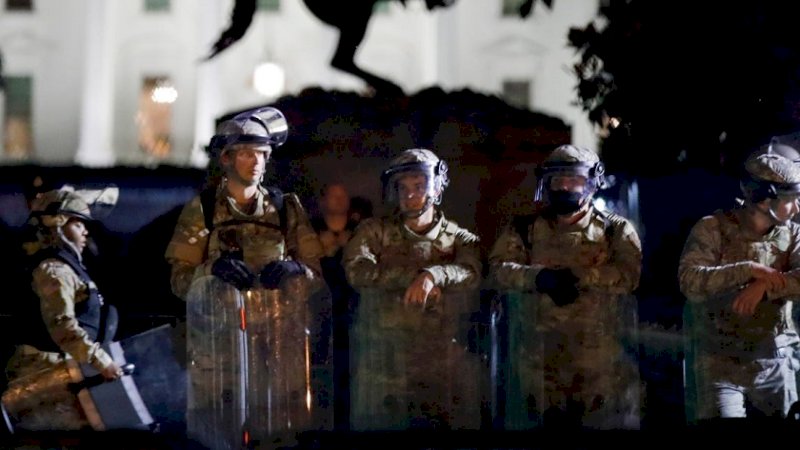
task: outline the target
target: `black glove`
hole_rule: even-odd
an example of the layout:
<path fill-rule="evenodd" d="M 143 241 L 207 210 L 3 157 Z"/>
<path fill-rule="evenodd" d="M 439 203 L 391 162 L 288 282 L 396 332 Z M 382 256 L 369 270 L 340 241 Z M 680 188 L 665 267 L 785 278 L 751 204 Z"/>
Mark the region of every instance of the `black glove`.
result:
<path fill-rule="evenodd" d="M 266 265 L 262 270 L 260 276 L 260 281 L 262 286 L 267 289 L 277 289 L 282 281 L 289 277 L 299 275 L 305 274 L 305 267 L 297 261 L 285 260 L 283 261 L 273 261 Z"/>
<path fill-rule="evenodd" d="M 249 289 L 255 284 L 256 277 L 246 265 L 238 254 L 231 252 L 224 252 L 221 257 L 214 262 L 211 269 L 211 273 L 215 276 L 232 285 L 239 290 Z"/>
<path fill-rule="evenodd" d="M 576 284 L 578 280 L 569 268 L 555 269 L 544 268 L 537 274 L 535 282 L 537 291 L 549 295 L 555 304 L 559 306 L 564 306 L 573 303 L 579 295 L 579 291 Z"/>

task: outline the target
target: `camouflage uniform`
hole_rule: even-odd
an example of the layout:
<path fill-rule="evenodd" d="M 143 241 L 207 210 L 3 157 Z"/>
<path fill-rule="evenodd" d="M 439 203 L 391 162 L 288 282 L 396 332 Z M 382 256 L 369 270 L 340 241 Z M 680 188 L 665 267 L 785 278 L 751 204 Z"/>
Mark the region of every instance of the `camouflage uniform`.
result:
<path fill-rule="evenodd" d="M 255 202 L 256 208 L 251 214 L 241 210 L 223 188 L 218 189 L 213 214 L 214 229 L 211 233 L 206 229 L 200 196 L 195 197 L 184 208 L 179 218 L 172 238 L 166 251 L 166 259 L 172 266 L 171 280 L 173 293 L 185 299 L 193 278 L 211 275 L 211 265 L 225 251 L 242 251 L 244 261 L 253 273 L 259 273 L 268 262 L 293 258 L 312 269 L 313 273 L 308 273 L 310 279 L 317 278 L 320 271 L 319 259 L 324 254 L 321 245 L 297 196 L 291 193 L 284 194 L 283 199 L 286 210 L 286 236 L 283 235 L 280 214 L 271 201 L 266 189 L 260 186 Z"/>
<path fill-rule="evenodd" d="M 66 381 L 76 382 L 72 375 L 76 362 L 90 364 L 100 372 L 113 364 L 112 358 L 79 322 L 76 312 L 89 308 L 86 314 L 98 314 L 102 302 L 94 282 L 78 273 L 67 261 L 72 261 L 85 273 L 79 252 L 58 234 L 70 215 L 90 219 L 88 202 L 81 198 L 82 191 L 64 189 L 47 193 L 32 206 L 32 215 L 38 223 L 40 248 L 34 257 L 40 260 L 32 272 L 31 287 L 39 301 L 39 311 L 48 335 L 59 351 L 45 351 L 30 343 L 41 342 L 41 337 L 31 335 L 21 339 L 29 342 L 18 346 L 7 364 L 6 371 L 10 386 L 3 396 L 5 404 L 26 405 L 17 413 L 20 427 L 32 430 L 75 430 L 90 426 L 76 396 L 67 389 Z M 52 213 L 48 205 L 61 204 L 57 214 Z M 24 325 L 27 330 L 36 329 L 35 324 Z M 59 253 L 69 253 L 63 257 L 56 257 Z M 98 298 L 99 302 L 92 302 L 92 298 Z M 50 385 L 55 379 L 61 382 Z M 42 215 L 46 208 L 49 215 Z"/>
<path fill-rule="evenodd" d="M 586 426 L 597 428 L 639 428 L 639 379 L 635 361 L 625 354 L 624 340 L 635 334 L 636 303 L 631 294 L 638 285 L 641 269 L 641 245 L 636 231 L 628 220 L 615 214 L 597 210 L 590 206 L 588 210 L 575 224 L 560 226 L 546 212 L 524 219 L 517 219 L 500 234 L 489 255 L 491 276 L 498 288 L 508 296 L 507 311 L 511 347 L 508 363 L 512 374 L 509 378 L 507 428 L 525 428 L 538 425 L 545 411 L 565 411 Z M 572 304 L 557 306 L 548 295 L 536 291 L 537 274 L 544 268 L 569 268 L 577 279 L 578 296 Z M 545 162 L 600 162 L 592 151 L 566 145 L 556 150 Z"/>
<path fill-rule="evenodd" d="M 171 285 L 175 294 L 187 301 L 187 347 L 189 362 L 189 405 L 187 411 L 187 433 L 207 446 L 218 448 L 236 448 L 245 430 L 253 439 L 276 438 L 281 434 L 310 427 L 310 392 L 308 303 L 322 287 L 320 260 L 323 249 L 297 196 L 258 185 L 250 210 L 243 210 L 229 193 L 224 179 L 214 191 L 205 191 L 184 206 L 164 256 L 172 266 Z M 267 288 L 257 281 L 251 287 L 238 289 L 215 276 L 215 263 L 234 254 L 256 278 L 273 262 L 301 262 L 302 276 L 293 276 L 276 288 Z M 271 151 L 271 146 L 281 144 L 258 116 L 258 111 L 243 113 L 221 125 L 210 146 L 224 152 L 241 143 L 257 144 L 256 151 Z"/>
<path fill-rule="evenodd" d="M 477 359 L 467 353 L 464 336 L 459 331 L 464 316 L 477 308 L 477 287 L 480 283 L 481 271 L 477 237 L 436 211 L 432 228 L 426 233 L 417 233 L 408 228 L 400 215 L 367 219 L 358 226 L 354 236 L 345 247 L 343 262 L 348 280 L 361 295 L 355 322 L 352 349 L 355 366 L 352 376 L 352 424 L 355 429 L 401 429 L 409 427 L 477 428 L 479 419 Z M 403 305 L 403 293 L 422 271 L 430 273 L 442 293 L 438 300 L 429 299 L 425 307 Z M 425 156 L 440 161 L 426 150 Z"/>
<path fill-rule="evenodd" d="M 795 375 L 798 365 L 791 352 L 799 341 L 792 315 L 792 297 L 800 293 L 800 225 L 790 221 L 777 224 L 762 236 L 754 232 L 744 223 L 752 205 L 724 211 L 720 210 L 700 220 L 692 229 L 684 247 L 679 266 L 680 288 L 689 301 L 687 305 L 690 337 L 695 353 L 690 375 L 695 377 L 694 385 L 687 386 L 687 394 L 697 396 L 697 418 L 745 417 L 744 397 L 768 415 L 785 415 L 789 407 L 797 398 Z M 787 285 L 784 290 L 767 292 L 767 297 L 758 304 L 754 317 L 742 317 L 734 313 L 731 304 L 737 293 L 752 280 L 751 262 L 759 263 L 787 274 Z M 780 186 L 800 183 L 800 170 L 785 158 L 770 154 L 749 159 L 746 168 L 753 178 Z"/>

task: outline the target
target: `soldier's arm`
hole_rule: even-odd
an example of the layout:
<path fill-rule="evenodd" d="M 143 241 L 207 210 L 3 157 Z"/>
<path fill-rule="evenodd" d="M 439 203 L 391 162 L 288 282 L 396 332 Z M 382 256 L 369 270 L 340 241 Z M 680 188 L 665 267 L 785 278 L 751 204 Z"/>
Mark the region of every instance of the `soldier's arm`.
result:
<path fill-rule="evenodd" d="M 535 277 L 544 266 L 527 264 L 530 259 L 528 251 L 525 247 L 522 239 L 510 224 L 504 229 L 491 249 L 489 257 L 490 275 L 499 288 L 503 289 L 524 290 L 530 290 L 535 288 Z"/>
<path fill-rule="evenodd" d="M 88 363 L 100 371 L 111 365 L 113 360 L 101 347 L 99 343 L 93 341 L 79 324 L 75 316 L 75 301 L 79 291 L 88 289 L 67 264 L 57 260 L 45 260 L 33 271 L 33 288 L 40 300 L 42 318 L 53 341 L 65 352 L 81 363 Z"/>
<path fill-rule="evenodd" d="M 358 288 L 378 287 L 384 289 L 404 289 L 408 287 L 419 272 L 405 264 L 393 264 L 381 260 L 382 235 L 383 225 L 379 219 L 370 218 L 359 224 L 352 239 L 345 246 L 343 254 L 343 264 L 348 281 L 353 287 Z"/>
<path fill-rule="evenodd" d="M 789 227 L 792 236 L 792 240 L 789 250 L 789 257 L 790 269 L 785 272 L 786 284 L 785 289 L 767 290 L 767 298 L 773 300 L 788 297 L 795 297 L 800 296 L 800 226 L 790 222 Z"/>
<path fill-rule="evenodd" d="M 207 272 L 204 262 L 208 240 L 208 231 L 205 227 L 205 223 L 200 198 L 196 197 L 185 205 L 179 217 L 171 240 L 165 253 L 165 258 L 171 266 L 171 287 L 174 294 L 185 300 L 193 279 L 198 270 Z"/>
<path fill-rule="evenodd" d="M 435 285 L 439 287 L 448 287 L 457 286 L 469 288 L 477 287 L 480 283 L 481 279 L 482 270 L 478 245 L 479 240 L 477 236 L 463 229 L 459 229 L 455 235 L 454 248 L 455 246 L 455 257 L 453 263 L 449 264 L 434 265 L 425 267 L 422 269 L 432 274 Z"/>
<path fill-rule="evenodd" d="M 579 271 L 576 275 L 579 279 L 578 283 L 580 287 L 592 290 L 599 290 L 615 294 L 628 294 L 634 291 L 638 286 L 641 273 L 642 254 L 639 236 L 631 223 L 624 219 L 612 218 L 611 220 L 617 221 L 610 247 L 611 253 L 608 261 L 604 264 L 587 268 Z"/>
<path fill-rule="evenodd" d="M 697 302 L 703 301 L 710 297 L 733 291 L 751 279 L 751 264 L 748 260 L 729 264 L 720 264 L 721 254 L 721 234 L 719 222 L 715 217 L 709 216 L 700 220 L 692 229 L 682 251 L 678 271 L 680 289 L 689 300 Z"/>
<path fill-rule="evenodd" d="M 312 271 L 314 277 L 318 278 L 321 273 L 320 258 L 324 256 L 324 250 L 317 234 L 313 228 L 306 212 L 299 200 L 295 194 L 289 193 L 284 197 L 287 210 L 287 248 L 289 253 L 298 261 L 302 263 Z"/>

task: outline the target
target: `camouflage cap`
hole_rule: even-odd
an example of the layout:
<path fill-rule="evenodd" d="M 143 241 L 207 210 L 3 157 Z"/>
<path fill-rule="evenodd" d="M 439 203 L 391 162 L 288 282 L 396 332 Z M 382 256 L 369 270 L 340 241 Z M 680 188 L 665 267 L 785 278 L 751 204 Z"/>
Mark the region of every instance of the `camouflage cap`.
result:
<path fill-rule="evenodd" d="M 42 218 L 42 223 L 46 226 L 63 226 L 67 221 L 69 217 L 75 217 L 85 220 L 94 220 L 92 209 L 103 207 L 113 207 L 118 200 L 119 190 L 116 186 L 102 189 L 90 189 L 76 190 L 73 186 L 65 185 L 59 189 L 46 192 L 36 197 L 31 203 L 31 214 Z"/>
<path fill-rule="evenodd" d="M 800 168 L 789 159 L 783 156 L 773 153 L 768 153 L 755 156 L 747 160 L 745 164 L 745 169 L 750 176 L 758 180 L 779 184 L 800 184 Z"/>
<path fill-rule="evenodd" d="M 592 164 L 600 161 L 599 156 L 593 151 L 585 147 L 570 145 L 562 145 L 557 148 L 545 159 L 545 163 L 587 163 Z"/>
<path fill-rule="evenodd" d="M 432 165 L 437 164 L 441 159 L 433 152 L 427 149 L 416 148 L 414 149 L 409 149 L 402 152 L 390 162 L 390 167 L 395 167 L 408 164 L 419 163 L 426 163 Z"/>

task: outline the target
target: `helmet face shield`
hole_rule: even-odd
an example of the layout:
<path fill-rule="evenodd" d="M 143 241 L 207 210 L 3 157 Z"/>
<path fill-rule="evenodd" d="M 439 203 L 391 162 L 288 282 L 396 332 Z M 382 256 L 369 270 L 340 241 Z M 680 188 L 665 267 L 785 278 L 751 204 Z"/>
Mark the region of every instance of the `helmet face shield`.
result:
<path fill-rule="evenodd" d="M 383 176 L 384 196 L 384 201 L 388 204 L 399 207 L 403 199 L 418 198 L 422 201 L 430 201 L 438 203 L 439 197 L 437 194 L 434 171 L 432 166 L 425 164 L 414 164 L 407 167 L 396 170 L 387 171 Z"/>
<path fill-rule="evenodd" d="M 538 172 L 539 179 L 537 185 L 537 190 L 535 196 L 535 201 L 547 201 L 548 192 L 561 191 L 577 192 L 585 196 L 592 194 L 603 187 L 602 172 L 602 166 L 597 163 L 593 164 L 579 163 L 564 163 L 560 164 L 545 164 Z"/>
<path fill-rule="evenodd" d="M 221 124 L 217 134 L 211 138 L 210 147 L 219 151 L 233 145 L 248 144 L 259 150 L 268 151 L 275 147 L 282 145 L 288 138 L 288 123 L 284 115 L 277 109 L 269 106 L 257 109 L 243 112 Z"/>

